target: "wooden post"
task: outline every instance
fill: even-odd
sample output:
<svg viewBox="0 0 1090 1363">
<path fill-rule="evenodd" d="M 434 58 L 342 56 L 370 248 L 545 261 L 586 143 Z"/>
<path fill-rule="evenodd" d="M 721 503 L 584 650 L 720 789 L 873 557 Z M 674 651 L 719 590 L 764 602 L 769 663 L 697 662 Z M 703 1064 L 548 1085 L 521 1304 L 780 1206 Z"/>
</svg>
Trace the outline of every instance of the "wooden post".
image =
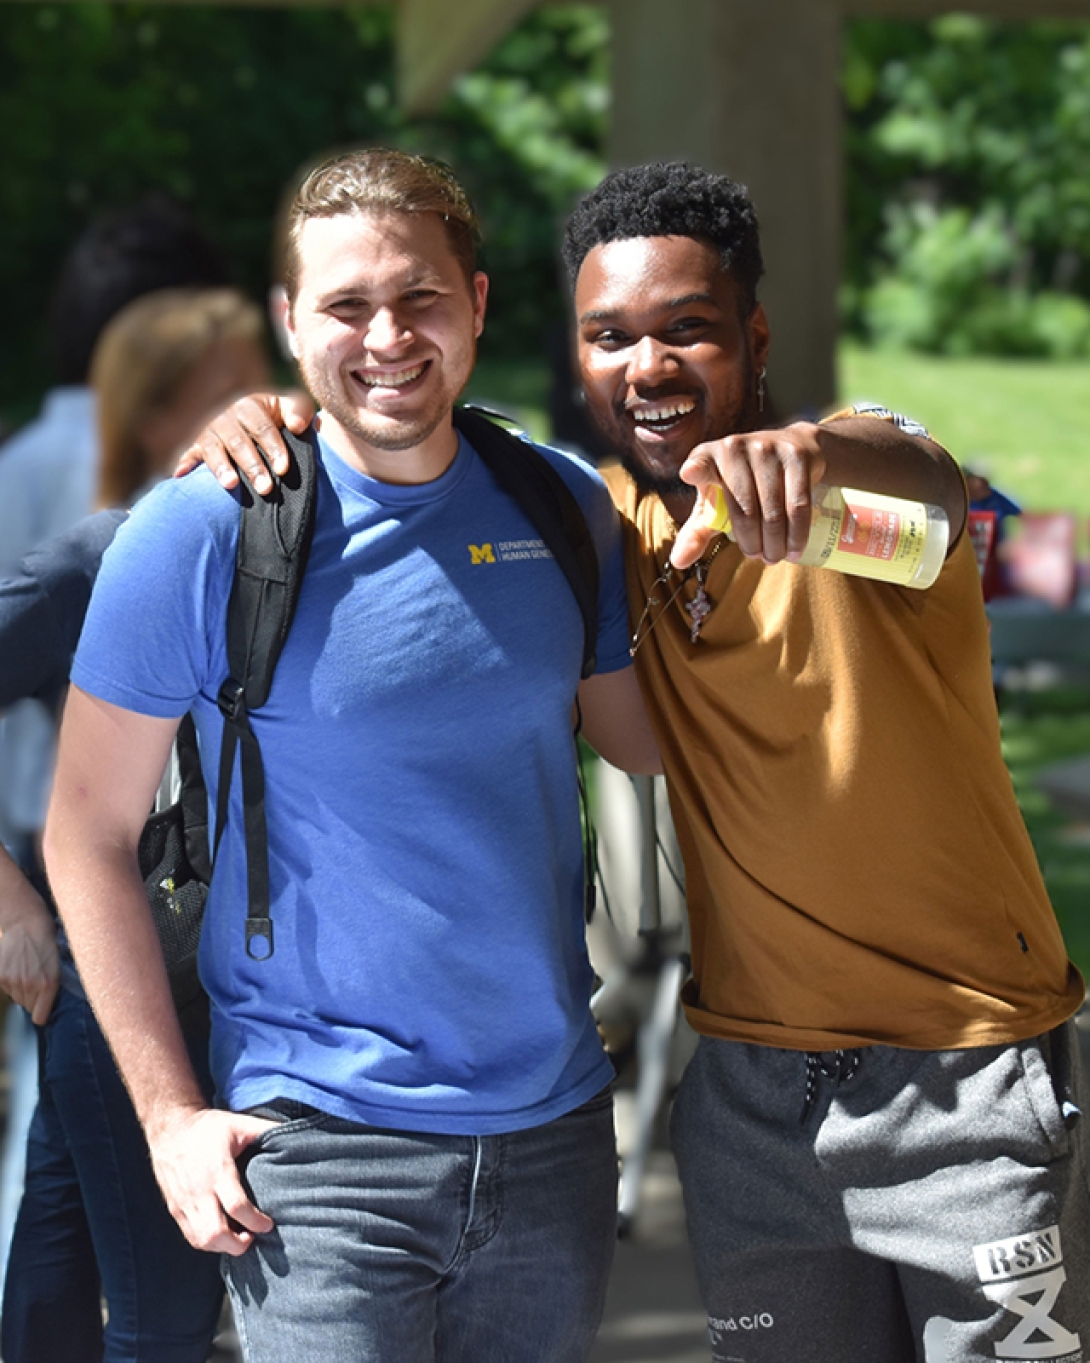
<svg viewBox="0 0 1090 1363">
<path fill-rule="evenodd" d="M 760 292 L 770 318 L 773 339 L 769 370 L 771 392 L 782 416 L 824 408 L 836 398 L 835 357 L 841 242 L 841 133 L 839 108 L 840 6 L 837 0 L 729 0 L 612 0 L 614 90 L 610 158 L 614 166 L 658 159 L 690 159 L 746 183 L 758 210 L 767 275 Z"/>
</svg>

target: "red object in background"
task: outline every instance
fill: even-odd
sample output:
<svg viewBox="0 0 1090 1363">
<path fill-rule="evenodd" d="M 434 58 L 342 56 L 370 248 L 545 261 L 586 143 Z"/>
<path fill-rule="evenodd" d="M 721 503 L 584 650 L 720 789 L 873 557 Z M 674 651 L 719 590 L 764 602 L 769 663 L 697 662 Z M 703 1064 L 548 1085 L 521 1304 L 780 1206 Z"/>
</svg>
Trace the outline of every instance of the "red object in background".
<svg viewBox="0 0 1090 1363">
<path fill-rule="evenodd" d="M 1076 519 L 1073 514 L 1064 512 L 1024 513 L 1020 517 L 1020 534 L 1004 543 L 1004 564 L 1007 590 L 1012 594 L 1033 597 L 1044 601 L 1059 610 L 1072 605 L 1077 589 L 1076 536 Z"/>
<path fill-rule="evenodd" d="M 998 516 L 994 510 L 970 510 L 967 515 L 966 530 L 972 542 L 980 573 L 985 601 L 989 600 L 997 593 L 999 586 L 999 563 L 997 551 L 998 539 Z"/>
</svg>

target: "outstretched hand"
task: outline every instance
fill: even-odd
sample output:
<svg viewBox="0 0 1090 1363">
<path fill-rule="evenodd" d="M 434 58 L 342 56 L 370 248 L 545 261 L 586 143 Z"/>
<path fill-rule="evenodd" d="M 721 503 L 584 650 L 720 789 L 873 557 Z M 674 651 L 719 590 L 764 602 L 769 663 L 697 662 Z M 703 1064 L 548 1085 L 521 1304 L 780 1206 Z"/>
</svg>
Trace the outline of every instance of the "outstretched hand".
<svg viewBox="0 0 1090 1363">
<path fill-rule="evenodd" d="M 289 455 L 280 434 L 280 427 L 301 435 L 315 417 L 316 406 L 308 394 L 297 391 L 283 394 L 259 393 L 240 398 L 205 427 L 177 464 L 173 476 L 180 477 L 205 463 L 222 486 L 229 489 L 239 485 L 238 468 L 243 471 L 260 494 L 269 493 L 273 486 L 265 461 L 280 477 L 287 473 L 290 465 Z"/>
<path fill-rule="evenodd" d="M 688 568 L 700 558 L 718 532 L 707 523 L 716 484 L 722 489 L 731 523 L 731 533 L 744 555 L 770 563 L 797 559 L 807 544 L 811 520 L 811 490 L 825 472 L 825 458 L 819 447 L 817 425 L 800 422 L 781 429 L 745 433 L 695 446 L 678 473 L 681 479 L 697 489 L 695 508 L 679 531 L 670 558 L 675 568 Z"/>
<path fill-rule="evenodd" d="M 178 1114 L 167 1123 L 147 1131 L 154 1170 L 167 1205 L 189 1243 L 198 1249 L 238 1256 L 248 1251 L 255 1235 L 271 1231 L 274 1222 L 254 1205 L 243 1187 L 235 1160 L 251 1143 L 276 1123 L 223 1110 L 203 1109 Z"/>
</svg>

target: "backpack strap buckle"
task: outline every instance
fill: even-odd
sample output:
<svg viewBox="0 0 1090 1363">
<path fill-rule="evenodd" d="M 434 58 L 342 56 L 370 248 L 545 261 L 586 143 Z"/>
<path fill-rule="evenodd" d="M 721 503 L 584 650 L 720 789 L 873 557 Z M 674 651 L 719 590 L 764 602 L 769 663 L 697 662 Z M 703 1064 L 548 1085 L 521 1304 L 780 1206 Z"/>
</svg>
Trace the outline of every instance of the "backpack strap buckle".
<svg viewBox="0 0 1090 1363">
<path fill-rule="evenodd" d="M 269 959 L 273 953 L 273 924 L 271 918 L 254 916 L 246 919 L 246 953 L 252 960 L 261 961 Z"/>
<path fill-rule="evenodd" d="M 235 724 L 246 712 L 245 698 L 245 689 L 242 683 L 237 682 L 234 678 L 228 677 L 220 687 L 217 697 L 217 705 L 224 719 Z"/>
</svg>

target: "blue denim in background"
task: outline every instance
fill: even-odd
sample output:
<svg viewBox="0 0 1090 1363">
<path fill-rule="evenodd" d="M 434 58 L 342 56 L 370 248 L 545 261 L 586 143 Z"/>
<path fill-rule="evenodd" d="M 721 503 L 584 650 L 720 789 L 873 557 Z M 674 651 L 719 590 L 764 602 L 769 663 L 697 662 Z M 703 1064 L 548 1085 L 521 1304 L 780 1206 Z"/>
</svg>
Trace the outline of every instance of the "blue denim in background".
<svg viewBox="0 0 1090 1363">
<path fill-rule="evenodd" d="M 8 1363 L 206 1363 L 223 1298 L 218 1256 L 191 1249 L 167 1209 L 156 1183 L 143 1133 L 105 1041 L 88 1004 L 62 986 L 47 1024 L 39 1031 L 40 1095 L 28 1138 L 26 1188 L 16 1224 L 3 1299 L 2 1354 Z M 105 1296 L 109 1318 L 104 1329 L 100 1300 Z"/>
<path fill-rule="evenodd" d="M 315 1112 L 269 1130 L 245 1153 L 245 1177 L 257 1205 L 274 1220 L 275 1230 L 258 1237 L 244 1256 L 223 1260 L 247 1363 L 580 1363 L 587 1356 L 600 1321 L 616 1235 L 617 1170 L 611 1092 L 608 1088 L 580 1108 L 537 1128 L 486 1137 L 436 1135 L 374 1129 Z"/>
</svg>

